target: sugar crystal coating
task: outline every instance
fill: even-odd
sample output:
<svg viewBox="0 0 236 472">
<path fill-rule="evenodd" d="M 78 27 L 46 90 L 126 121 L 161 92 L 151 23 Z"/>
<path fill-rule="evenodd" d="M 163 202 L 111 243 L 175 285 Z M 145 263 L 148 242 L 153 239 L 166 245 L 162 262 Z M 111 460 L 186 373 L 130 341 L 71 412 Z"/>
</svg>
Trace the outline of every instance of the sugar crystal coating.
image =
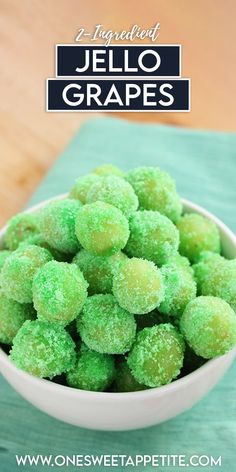
<svg viewBox="0 0 236 472">
<path fill-rule="evenodd" d="M 131 313 L 138 314 L 144 314 L 150 312 L 154 309 L 159 306 L 164 297 L 164 286 L 162 276 L 160 270 L 155 266 L 153 262 L 137 258 L 132 258 L 124 262 L 117 273 L 114 275 L 113 282 L 113 293 L 120 305 L 125 309 Z"/>
<path fill-rule="evenodd" d="M 214 222 L 206 218 L 199 214 L 195 213 L 188 213 L 181 217 L 177 224 L 177 228 L 179 229 L 180 241 L 179 252 L 180 250 L 181 255 L 185 256 L 192 262 L 197 262 L 200 256 L 201 252 L 206 251 L 211 251 L 216 253 L 220 253 L 220 238 L 219 231 L 217 227 Z"/>
<path fill-rule="evenodd" d="M 21 242 L 28 240 L 39 232 L 37 225 L 37 220 L 35 214 L 31 213 L 19 213 L 11 218 L 8 224 L 6 232 L 4 237 L 4 241 L 8 249 L 12 251 L 16 250 Z"/>
<path fill-rule="evenodd" d="M 127 244 L 125 250 L 128 255 L 131 256 L 142 258 L 152 261 L 159 266 L 167 262 L 169 258 L 177 253 L 179 242 L 179 233 L 172 221 L 157 211 L 138 211 L 133 213 L 129 219 L 130 232 L 130 236 Z"/>
<path fill-rule="evenodd" d="M 75 345 L 72 339 L 63 327 L 56 323 L 49 323 L 38 320 L 26 321 L 20 329 L 14 339 L 12 349 L 10 353 L 10 358 L 17 367 L 31 374 L 41 378 L 47 378 L 51 379 L 56 376 L 69 371 L 74 365 L 76 360 Z"/>
<path fill-rule="evenodd" d="M 141 209 L 158 211 L 169 218 L 173 221 L 176 222 L 180 216 L 182 211 L 182 206 L 180 198 L 176 191 L 175 183 L 168 173 L 162 171 L 157 167 L 139 167 L 129 171 L 126 176 L 126 180 L 131 184 L 135 192 L 138 197 Z"/>
<path fill-rule="evenodd" d="M 79 210 L 83 206 L 79 200 L 69 199 L 56 200 L 51 202 L 43 208 L 40 214 L 40 230 L 45 241 L 53 248 L 63 253 L 74 254 L 79 250 L 79 244 L 75 232 L 75 220 Z"/>
<path fill-rule="evenodd" d="M 114 357 L 110 355 L 96 352 L 89 349 L 83 344 L 80 349 L 76 363 L 74 367 L 68 372 L 66 377 L 68 385 L 72 387 L 84 390 L 95 391 L 103 391 L 107 389 L 113 380 L 115 376 L 115 370 Z"/>
<path fill-rule="evenodd" d="M 1 290 L 0 292 L 0 342 L 7 344 L 11 344 L 18 331 L 27 319 L 33 319 L 37 316 L 32 304 L 21 304 L 13 300 L 7 298 Z"/>
<path fill-rule="evenodd" d="M 87 199 L 87 195 L 90 189 L 100 178 L 98 175 L 94 174 L 86 174 L 88 175 L 81 176 L 77 178 L 73 187 L 70 192 L 69 196 L 72 198 L 78 199 L 81 203 L 85 204 Z"/>
<path fill-rule="evenodd" d="M 163 277 L 165 288 L 165 294 L 164 299 L 161 303 L 159 309 L 161 313 L 164 313 L 178 317 L 182 314 L 186 306 L 190 301 L 196 297 L 197 288 L 196 283 L 193 277 L 193 272 L 190 271 L 190 267 L 178 264 L 170 263 L 162 266 L 161 271 Z"/>
<path fill-rule="evenodd" d="M 138 199 L 132 187 L 128 182 L 121 178 L 116 176 L 106 176 L 100 178 L 90 189 L 87 196 L 87 203 L 92 203 L 98 201 L 102 201 L 109 204 L 113 205 L 119 209 L 127 216 L 128 216 L 133 212 L 137 210 L 139 204 Z"/>
<path fill-rule="evenodd" d="M 129 235 L 129 226 L 126 218 L 118 208 L 103 202 L 94 202 L 96 203 L 86 204 L 79 210 L 76 221 L 76 235 L 81 245 L 87 250 L 96 255 L 105 256 L 109 256 L 118 252 L 126 245 Z"/>
<path fill-rule="evenodd" d="M 33 281 L 33 302 L 38 314 L 38 318 L 45 321 L 60 322 L 65 325 L 69 323 L 78 316 L 87 297 L 87 290 L 88 284 L 78 267 L 74 264 L 69 264 L 64 262 L 50 261 L 38 270 Z"/>
<path fill-rule="evenodd" d="M 236 342 L 236 315 L 228 303 L 219 298 L 210 296 L 200 296 L 190 302 L 185 309 L 180 321 L 180 328 L 182 333 L 189 345 L 194 351 L 198 355 L 204 358 L 209 359 L 225 354 L 235 346 Z"/>
<path fill-rule="evenodd" d="M 33 296 L 32 295 L 32 285 L 34 276 L 39 268 L 51 260 L 52 258 L 51 254 L 45 249 L 32 244 L 25 247 L 20 247 L 7 258 L 1 272 L 1 286 L 4 293 L 7 297 L 21 303 L 32 303 Z"/>
<path fill-rule="evenodd" d="M 104 164 L 100 166 L 99 166 L 93 170 L 93 174 L 94 173 L 100 176 L 115 175 L 121 177 L 125 176 L 124 175 L 124 172 L 116 166 L 111 164 Z"/>
<path fill-rule="evenodd" d="M 120 266 L 127 258 L 126 254 L 119 252 L 109 257 L 97 256 L 83 249 L 77 253 L 73 260 L 73 263 L 77 264 L 83 274 L 89 285 L 88 291 L 90 295 L 102 293 L 112 293 L 112 289 L 113 279 L 114 273 L 118 270 Z"/>
<path fill-rule="evenodd" d="M 161 324 L 150 328 L 145 328 L 138 333 L 136 340 L 128 356 L 128 364 L 132 373 L 137 381 L 151 387 L 156 387 L 170 383 L 174 379 L 178 376 L 183 365 L 184 353 L 184 344 L 182 336 L 178 332 L 171 324 Z"/>
<path fill-rule="evenodd" d="M 133 315 L 119 306 L 113 295 L 109 294 L 94 295 L 88 298 L 84 306 L 81 314 L 78 318 L 78 330 L 81 337 L 84 342 L 89 348 L 101 353 L 114 354 L 123 354 L 129 350 L 134 342 L 136 331 L 136 323 Z"/>
</svg>

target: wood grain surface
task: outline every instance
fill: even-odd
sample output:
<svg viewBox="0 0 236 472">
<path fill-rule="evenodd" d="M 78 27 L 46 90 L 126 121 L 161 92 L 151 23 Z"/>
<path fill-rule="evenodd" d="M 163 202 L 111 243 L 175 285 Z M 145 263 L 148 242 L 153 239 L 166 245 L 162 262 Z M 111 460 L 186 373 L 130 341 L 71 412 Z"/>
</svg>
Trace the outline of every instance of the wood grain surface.
<svg viewBox="0 0 236 472">
<path fill-rule="evenodd" d="M 209 129 L 234 131 L 236 127 L 236 101 L 234 91 L 236 65 L 235 54 L 235 19 L 236 5 L 234 0 L 191 0 L 148 0 L 144 2 L 117 0 L 82 0 L 46 0 L 0 0 L 0 48 L 1 64 L 0 87 L 1 92 L 0 109 L 0 196 L 1 202 L 0 223 L 3 224 L 9 216 L 20 210 L 57 156 L 84 120 L 91 118 L 91 114 L 73 113 L 56 113 L 50 114 L 45 112 L 45 77 L 54 76 L 54 43 L 73 43 L 75 35 L 79 27 L 83 26 L 90 31 L 99 23 L 108 29 L 128 29 L 136 23 L 144 27 L 150 27 L 159 20 L 161 24 L 159 43 L 179 43 L 183 45 L 183 76 L 192 77 L 192 113 L 164 114 L 153 113 L 125 114 L 124 119 L 161 122 L 183 126 Z"/>
</svg>

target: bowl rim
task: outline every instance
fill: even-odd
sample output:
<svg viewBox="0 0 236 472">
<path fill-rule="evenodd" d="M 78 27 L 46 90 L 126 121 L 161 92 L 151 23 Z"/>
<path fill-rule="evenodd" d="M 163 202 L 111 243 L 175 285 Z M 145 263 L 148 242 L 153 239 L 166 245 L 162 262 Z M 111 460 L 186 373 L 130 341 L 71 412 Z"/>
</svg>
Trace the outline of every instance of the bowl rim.
<svg viewBox="0 0 236 472">
<path fill-rule="evenodd" d="M 0 346 L 0 373 L 2 373 L 1 364 L 2 362 L 6 364 L 9 369 L 32 383 L 37 387 L 43 386 L 50 391 L 59 391 L 64 392 L 69 395 L 81 397 L 88 397 L 99 400 L 108 400 L 120 401 L 129 399 L 148 398 L 155 396 L 160 396 L 165 393 L 183 387 L 196 381 L 204 375 L 208 371 L 210 371 L 223 361 L 223 359 L 233 359 L 236 355 L 236 346 L 234 348 L 223 356 L 219 356 L 213 359 L 207 361 L 201 366 L 192 372 L 178 379 L 174 380 L 169 384 L 144 390 L 129 392 L 100 392 L 78 389 L 68 386 L 62 385 L 46 379 L 42 379 L 32 375 L 18 368 L 9 360 L 9 357 Z M 206 217 L 215 222 L 221 232 L 236 246 L 236 237 L 232 231 L 218 218 L 207 210 L 199 205 L 192 202 L 185 198 L 181 198 L 184 207 L 193 212 L 198 213 Z M 44 200 L 24 210 L 23 212 L 28 213 L 36 211 L 50 202 L 68 197 L 68 193 L 64 193 Z M 7 228 L 7 223 L 0 231 L 0 242 Z"/>
</svg>

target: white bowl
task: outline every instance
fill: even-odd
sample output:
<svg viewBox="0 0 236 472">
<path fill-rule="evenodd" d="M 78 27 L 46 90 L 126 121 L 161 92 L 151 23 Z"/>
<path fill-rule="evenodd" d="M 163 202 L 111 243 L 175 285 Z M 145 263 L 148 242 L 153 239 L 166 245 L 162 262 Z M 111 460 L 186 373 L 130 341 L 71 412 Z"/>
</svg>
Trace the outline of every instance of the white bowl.
<svg viewBox="0 0 236 472">
<path fill-rule="evenodd" d="M 217 358 L 208 362 L 192 373 L 165 386 L 144 391 L 125 393 L 101 393 L 78 390 L 34 377 L 15 367 L 4 352 L 0 348 L 0 369 L 2 374 L 13 388 L 31 403 L 41 410 L 56 418 L 68 423 L 89 429 L 119 431 L 136 429 L 146 427 L 163 422 L 190 408 L 202 398 L 219 381 L 231 364 L 235 356 L 236 349 L 223 356 Z M 214 221 L 220 230 L 223 252 L 227 258 L 236 258 L 236 239 L 233 233 L 218 219 L 204 209 L 184 199 L 183 201 L 185 212 L 196 212 Z M 32 212 L 44 206 L 49 201 L 45 201 L 27 211 Z M 0 233 L 0 240 L 2 240 L 6 227 Z M 64 195 L 57 198 L 64 198 Z"/>
</svg>

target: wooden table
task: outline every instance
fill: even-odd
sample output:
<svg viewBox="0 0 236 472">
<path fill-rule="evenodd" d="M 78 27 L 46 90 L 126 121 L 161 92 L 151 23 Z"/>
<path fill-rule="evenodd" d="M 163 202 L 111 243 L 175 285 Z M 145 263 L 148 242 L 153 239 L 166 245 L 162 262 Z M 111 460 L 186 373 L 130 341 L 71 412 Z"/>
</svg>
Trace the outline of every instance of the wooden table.
<svg viewBox="0 0 236 472">
<path fill-rule="evenodd" d="M 97 23 L 103 24 L 105 28 L 128 29 L 135 23 L 148 28 L 158 21 L 161 23 L 159 43 L 179 43 L 183 45 L 183 76 L 192 77 L 192 113 L 164 114 L 152 113 L 124 114 L 124 118 L 145 121 L 163 122 L 183 126 L 221 130 L 236 130 L 236 101 L 234 91 L 236 66 L 234 45 L 235 39 L 235 16 L 236 8 L 234 0 L 223 2 L 219 0 L 171 0 L 148 0 L 144 2 L 115 0 L 101 0 L 97 3 L 92 0 L 48 0 L 44 2 L 37 0 L 0 0 L 0 45 L 1 67 L 0 87 L 1 93 L 0 114 L 0 197 L 2 202 L 0 218 L 2 225 L 9 216 L 20 210 L 57 156 L 83 121 L 91 117 L 91 114 L 73 113 L 68 114 L 58 113 L 49 114 L 45 112 L 45 77 L 54 76 L 54 43 L 73 43 L 77 29 L 82 25 L 91 31 Z"/>
</svg>

